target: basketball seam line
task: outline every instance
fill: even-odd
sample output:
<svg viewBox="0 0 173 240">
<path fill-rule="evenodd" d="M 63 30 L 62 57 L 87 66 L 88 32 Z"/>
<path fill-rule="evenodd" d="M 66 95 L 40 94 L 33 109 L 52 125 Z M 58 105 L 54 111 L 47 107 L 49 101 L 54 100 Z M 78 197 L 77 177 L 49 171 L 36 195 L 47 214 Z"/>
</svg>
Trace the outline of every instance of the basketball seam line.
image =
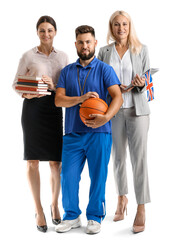
<svg viewBox="0 0 173 240">
<path fill-rule="evenodd" d="M 102 103 L 107 107 L 108 107 L 107 103 L 103 102 L 105 101 L 101 99 L 101 100 L 97 98 L 93 98 L 92 100 L 101 102 Z"/>
<path fill-rule="evenodd" d="M 101 110 L 96 108 L 86 107 L 81 107 L 81 109 L 84 108 L 92 109 L 105 113 L 105 112 Z"/>
<path fill-rule="evenodd" d="M 84 115 L 80 114 L 81 117 L 85 118 L 85 120 L 93 120 L 90 118 L 86 118 Z"/>
</svg>

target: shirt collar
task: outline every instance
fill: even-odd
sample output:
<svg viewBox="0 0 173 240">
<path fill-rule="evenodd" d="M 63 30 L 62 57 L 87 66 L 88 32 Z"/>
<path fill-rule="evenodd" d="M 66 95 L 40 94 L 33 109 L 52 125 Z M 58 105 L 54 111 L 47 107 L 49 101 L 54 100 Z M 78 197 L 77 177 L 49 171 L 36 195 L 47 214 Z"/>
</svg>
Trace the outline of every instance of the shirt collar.
<svg viewBox="0 0 173 240">
<path fill-rule="evenodd" d="M 76 62 L 76 66 L 79 66 L 83 68 L 94 68 L 97 62 L 97 58 L 95 56 L 94 58 L 88 65 L 84 67 L 81 65 L 79 60 L 81 59 L 79 57 Z"/>
<path fill-rule="evenodd" d="M 37 53 L 43 53 L 39 51 L 37 45 L 34 50 L 36 54 Z M 57 50 L 53 47 L 52 53 L 53 52 L 57 53 Z"/>
</svg>

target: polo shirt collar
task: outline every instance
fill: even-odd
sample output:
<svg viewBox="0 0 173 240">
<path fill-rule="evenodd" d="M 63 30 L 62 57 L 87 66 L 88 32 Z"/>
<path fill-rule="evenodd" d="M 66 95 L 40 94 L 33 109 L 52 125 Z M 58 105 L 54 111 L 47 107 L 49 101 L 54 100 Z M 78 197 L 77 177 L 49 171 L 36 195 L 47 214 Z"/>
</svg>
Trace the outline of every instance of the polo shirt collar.
<svg viewBox="0 0 173 240">
<path fill-rule="evenodd" d="M 94 68 L 97 62 L 97 58 L 95 56 L 94 58 L 88 65 L 84 67 L 81 65 L 79 60 L 81 59 L 79 57 L 76 62 L 76 66 L 79 66 L 83 68 Z"/>
</svg>

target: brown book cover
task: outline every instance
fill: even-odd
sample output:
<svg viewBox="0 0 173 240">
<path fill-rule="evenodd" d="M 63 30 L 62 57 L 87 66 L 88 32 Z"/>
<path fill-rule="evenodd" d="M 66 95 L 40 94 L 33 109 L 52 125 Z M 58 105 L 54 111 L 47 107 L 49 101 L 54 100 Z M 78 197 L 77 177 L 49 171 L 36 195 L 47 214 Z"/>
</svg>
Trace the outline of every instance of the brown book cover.
<svg viewBox="0 0 173 240">
<path fill-rule="evenodd" d="M 24 82 L 28 83 L 26 82 L 33 83 L 44 83 L 44 81 L 42 80 L 30 80 L 22 79 L 18 78 L 18 82 Z"/>
<path fill-rule="evenodd" d="M 16 88 L 14 89 L 19 90 L 33 91 L 47 91 L 47 88 L 39 87 L 24 86 L 19 85 L 14 87 Z"/>
</svg>

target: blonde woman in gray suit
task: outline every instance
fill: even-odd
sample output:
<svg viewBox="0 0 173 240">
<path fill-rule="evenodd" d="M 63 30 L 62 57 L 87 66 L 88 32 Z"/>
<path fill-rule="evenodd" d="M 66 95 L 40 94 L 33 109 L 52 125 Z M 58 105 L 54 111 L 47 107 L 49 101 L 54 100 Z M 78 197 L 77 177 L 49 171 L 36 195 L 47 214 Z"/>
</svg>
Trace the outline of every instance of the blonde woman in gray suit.
<svg viewBox="0 0 173 240">
<path fill-rule="evenodd" d="M 126 152 L 127 144 L 129 147 L 130 155 L 132 166 L 135 192 L 137 204 L 137 211 L 133 226 L 134 233 L 144 231 L 145 227 L 145 204 L 150 202 L 150 197 L 148 180 L 147 161 L 147 137 L 149 126 L 149 116 L 150 112 L 147 100 L 145 94 L 145 80 L 141 75 L 150 68 L 149 61 L 148 51 L 146 46 L 141 44 L 136 35 L 130 15 L 123 11 L 117 11 L 110 16 L 109 27 L 107 38 L 108 45 L 101 48 L 98 55 L 98 59 L 102 60 L 113 67 L 121 83 L 121 89 L 124 101 L 121 109 L 112 120 L 112 124 L 113 146 L 112 153 L 115 179 L 118 196 L 118 200 L 117 209 L 115 213 L 114 220 L 115 221 L 123 220 L 125 211 L 127 207 L 128 200 L 126 196 L 128 192 L 126 169 Z M 128 89 L 125 88 L 132 83 L 132 87 Z M 113 43 L 109 44 L 109 40 L 113 40 Z"/>
</svg>

